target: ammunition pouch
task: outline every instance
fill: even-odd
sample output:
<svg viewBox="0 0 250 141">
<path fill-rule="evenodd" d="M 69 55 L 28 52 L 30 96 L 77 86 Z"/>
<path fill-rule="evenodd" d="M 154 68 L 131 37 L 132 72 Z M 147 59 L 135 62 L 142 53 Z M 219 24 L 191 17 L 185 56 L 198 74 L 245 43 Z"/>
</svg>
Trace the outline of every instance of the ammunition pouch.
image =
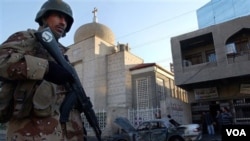
<svg viewBox="0 0 250 141">
<path fill-rule="evenodd" d="M 42 117 L 46 117 L 52 115 L 55 108 L 54 106 L 56 101 L 56 89 L 55 85 L 47 81 L 43 81 L 36 90 L 36 91 L 33 97 L 33 112 L 35 116 Z"/>
<path fill-rule="evenodd" d="M 26 81 L 28 80 L 24 81 L 19 81 L 19 83 L 16 83 L 12 81 L 10 82 L 0 81 L 0 123 L 5 123 L 9 121 L 12 117 L 15 119 L 21 119 L 26 118 L 32 115 L 39 117 L 46 117 L 51 115 L 55 108 L 54 106 L 53 106 L 56 100 L 56 92 L 55 85 L 46 81 L 39 82 L 37 81 L 32 80 Z"/>
<path fill-rule="evenodd" d="M 38 82 L 39 81 L 30 80 L 27 80 L 23 81 L 19 81 L 19 82 L 14 93 L 14 110 L 13 114 L 14 118 L 18 119 L 22 119 L 27 117 L 30 116 L 32 109 L 33 106 L 32 102 L 33 94 L 35 90 L 35 86 Z"/>
</svg>

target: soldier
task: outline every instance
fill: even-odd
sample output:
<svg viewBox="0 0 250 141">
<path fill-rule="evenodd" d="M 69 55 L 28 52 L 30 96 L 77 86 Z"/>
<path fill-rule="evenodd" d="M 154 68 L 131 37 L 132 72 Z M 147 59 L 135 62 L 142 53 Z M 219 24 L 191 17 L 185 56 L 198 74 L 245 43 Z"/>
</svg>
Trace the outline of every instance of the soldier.
<svg viewBox="0 0 250 141">
<path fill-rule="evenodd" d="M 55 61 L 42 45 L 38 41 L 34 35 L 37 30 L 30 29 L 18 32 L 12 35 L 4 42 L 0 45 L 0 80 L 2 80 L 2 88 L 0 91 L 0 122 L 4 123 L 8 122 L 7 133 L 7 141 L 72 141 L 83 141 L 85 136 L 84 129 L 81 119 L 80 112 L 74 108 L 70 112 L 69 121 L 62 125 L 59 120 L 60 112 L 60 107 L 68 91 L 64 87 L 65 84 L 73 80 L 72 75 L 59 65 Z M 46 27 L 50 27 L 57 41 L 69 31 L 73 23 L 72 11 L 69 5 L 61 0 L 48 0 L 42 5 L 40 10 L 37 14 L 35 20 L 39 25 L 38 31 Z M 58 43 L 63 54 L 67 50 L 58 42 Z"/>
</svg>

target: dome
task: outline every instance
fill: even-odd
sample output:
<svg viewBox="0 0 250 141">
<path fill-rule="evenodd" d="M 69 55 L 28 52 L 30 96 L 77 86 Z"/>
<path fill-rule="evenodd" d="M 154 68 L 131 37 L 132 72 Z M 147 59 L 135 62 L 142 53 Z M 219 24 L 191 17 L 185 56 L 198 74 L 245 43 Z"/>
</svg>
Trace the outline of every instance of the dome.
<svg viewBox="0 0 250 141">
<path fill-rule="evenodd" d="M 95 35 L 96 36 L 109 43 L 114 44 L 115 42 L 115 38 L 114 34 L 111 30 L 111 29 L 104 25 L 96 22 L 92 22 L 92 23 L 85 24 L 79 27 L 76 31 L 74 37 L 74 42 L 76 43 L 86 39 Z"/>
</svg>

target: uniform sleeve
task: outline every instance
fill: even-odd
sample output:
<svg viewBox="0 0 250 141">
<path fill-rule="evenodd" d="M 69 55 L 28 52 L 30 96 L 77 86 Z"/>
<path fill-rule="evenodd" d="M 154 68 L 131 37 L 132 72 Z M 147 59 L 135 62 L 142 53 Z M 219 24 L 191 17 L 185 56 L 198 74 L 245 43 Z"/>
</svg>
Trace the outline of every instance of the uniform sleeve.
<svg viewBox="0 0 250 141">
<path fill-rule="evenodd" d="M 27 78 L 30 79 L 43 79 L 44 76 L 47 70 L 48 66 L 48 61 L 44 59 L 28 55 L 25 55 L 25 58 L 27 66 Z"/>
<path fill-rule="evenodd" d="M 11 35 L 9 39 L 0 46 L 0 77 L 10 80 L 24 80 L 26 79 L 41 80 L 46 72 L 46 70 L 48 65 L 48 61 L 45 59 L 29 55 L 29 53 L 27 53 L 27 48 L 25 45 L 25 41 L 28 37 L 23 34 L 17 34 Z"/>
</svg>

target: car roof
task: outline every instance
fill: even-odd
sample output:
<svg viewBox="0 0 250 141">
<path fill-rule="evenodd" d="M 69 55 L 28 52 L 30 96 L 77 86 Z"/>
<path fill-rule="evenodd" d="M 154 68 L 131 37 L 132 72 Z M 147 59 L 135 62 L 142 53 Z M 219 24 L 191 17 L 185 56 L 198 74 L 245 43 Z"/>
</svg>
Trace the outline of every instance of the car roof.
<svg viewBox="0 0 250 141">
<path fill-rule="evenodd" d="M 132 132 L 136 131 L 136 129 L 126 117 L 117 117 L 114 121 L 115 123 L 127 132 Z M 143 123 L 156 122 L 160 122 L 164 124 L 167 128 L 172 127 L 174 126 L 168 121 L 170 120 L 166 119 L 162 118 L 164 119 L 155 119 L 143 121 L 139 124 L 139 126 Z"/>
<path fill-rule="evenodd" d="M 151 122 L 151 123 L 154 122 L 160 122 L 164 124 L 165 126 L 169 128 L 171 124 L 167 119 L 153 119 L 151 120 L 147 120 L 142 122 L 142 123 Z"/>
</svg>

